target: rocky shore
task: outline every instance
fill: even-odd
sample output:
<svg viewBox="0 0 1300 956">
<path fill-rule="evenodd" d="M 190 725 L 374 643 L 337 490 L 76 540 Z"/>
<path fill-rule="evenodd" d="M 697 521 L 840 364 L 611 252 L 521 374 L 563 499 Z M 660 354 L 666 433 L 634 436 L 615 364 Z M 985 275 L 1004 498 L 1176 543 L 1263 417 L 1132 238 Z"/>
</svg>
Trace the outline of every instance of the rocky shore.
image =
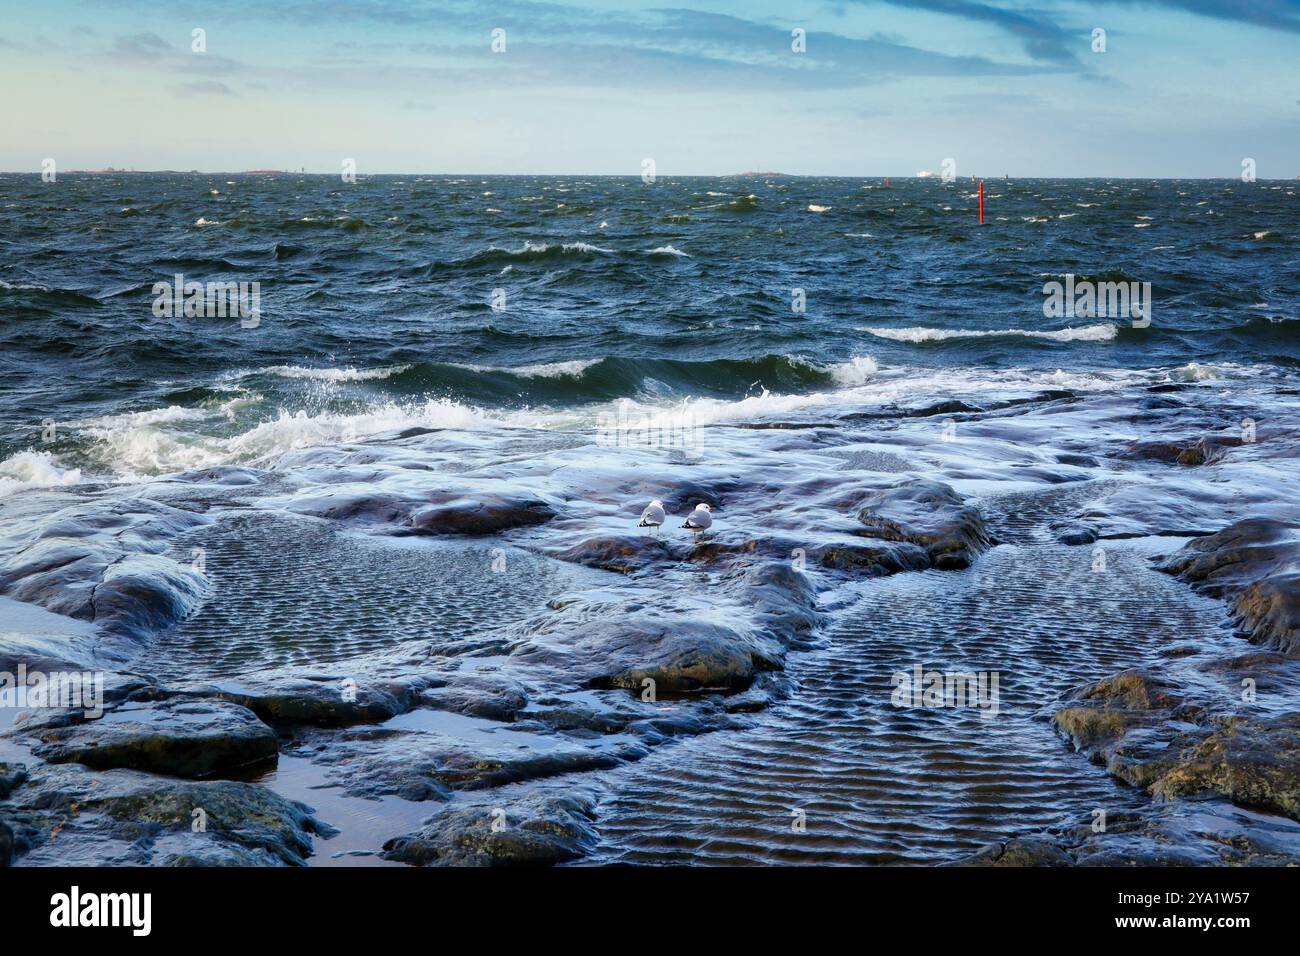
<svg viewBox="0 0 1300 956">
<path fill-rule="evenodd" d="M 1296 864 L 1300 856 L 1300 541 L 1293 502 L 1277 499 L 1278 475 L 1294 466 L 1295 429 L 1263 430 L 1258 445 L 1222 439 L 1240 409 L 1206 408 L 1182 388 L 1119 397 L 1052 391 L 979 407 L 965 402 L 940 409 L 964 437 L 951 442 L 921 408 L 887 419 L 842 417 L 775 429 L 727 429 L 727 454 L 682 463 L 651 450 L 575 447 L 502 461 L 435 430 L 288 454 L 271 468 L 210 468 L 133 487 L 106 486 L 89 495 L 27 492 L 0 536 L 0 598 L 49 612 L 34 623 L 0 631 L 0 669 L 103 671 L 103 716 L 52 707 L 19 712 L 0 740 L 0 864 L 303 865 L 335 831 L 334 822 L 258 781 L 285 756 L 308 763 L 322 786 L 357 800 L 429 803 L 425 823 L 369 849 L 379 858 L 414 865 L 544 865 L 581 860 L 601 838 L 601 772 L 628 765 L 685 737 L 746 728 L 752 715 L 800 693 L 787 674 L 788 658 L 818 643 L 841 589 L 896 575 L 927 575 L 940 596 L 945 576 L 975 572 L 1000 538 L 987 524 L 980 500 L 994 488 L 1041 489 L 1042 513 L 1016 517 L 1049 530 L 1059 547 L 1115 549 L 1137 539 L 1171 542 L 1152 562 L 1189 589 L 1214 599 L 1253 648 L 1229 657 L 1170 640 L 1161 665 L 1125 670 L 1067 693 L 1049 716 L 1065 747 L 1152 798 L 1147 810 L 1112 813 L 1099 831 L 1089 819 L 999 842 L 965 861 L 977 865 Z M 188 675 L 158 676 L 149 663 L 211 599 L 213 582 L 239 569 L 222 565 L 225 523 L 273 517 L 386 548 L 433 547 L 474 565 L 476 579 L 502 582 L 478 611 L 477 625 L 426 636 L 394 633 L 386 645 L 307 660 L 276 643 L 232 674 L 195 661 Z M 655 496 L 674 514 L 700 501 L 713 506 L 716 526 L 705 542 L 636 532 L 636 515 Z M 552 567 L 565 583 L 540 606 L 507 613 L 513 567 Z M 1136 417 L 1159 413 L 1163 430 L 1187 435 L 1171 443 L 1091 438 L 1095 428 L 1123 435 Z M 356 586 L 315 567 L 322 589 Z M 1072 495 L 1053 506 L 1054 488 Z"/>
</svg>

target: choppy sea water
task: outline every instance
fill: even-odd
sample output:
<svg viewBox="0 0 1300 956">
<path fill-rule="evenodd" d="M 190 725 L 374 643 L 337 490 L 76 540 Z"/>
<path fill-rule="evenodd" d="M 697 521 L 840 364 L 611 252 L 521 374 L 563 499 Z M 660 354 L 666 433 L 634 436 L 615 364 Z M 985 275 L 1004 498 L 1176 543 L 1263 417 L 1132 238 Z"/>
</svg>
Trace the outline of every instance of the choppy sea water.
<svg viewBox="0 0 1300 956">
<path fill-rule="evenodd" d="M 435 642 L 449 660 L 484 658 L 483 637 L 545 616 L 548 603 L 575 593 L 611 607 L 671 601 L 704 611 L 727 600 L 725 575 L 687 561 L 628 578 L 546 556 L 595 532 L 632 531 L 645 501 L 697 486 L 722 496 L 714 534 L 725 543 L 779 534 L 810 550 L 844 533 L 831 519 L 854 494 L 893 480 L 940 478 L 982 507 L 1000 543 L 967 571 L 819 577 L 820 626 L 786 661 L 783 697 L 725 730 L 662 743 L 641 760 L 583 778 L 600 789 L 598 862 L 946 862 L 1000 835 L 1140 799 L 1061 744 L 1043 715 L 1078 683 L 1156 660 L 1176 641 L 1208 653 L 1233 641 L 1218 607 L 1151 571 L 1148 557 L 1288 497 L 1282 477 L 1293 466 L 1300 335 L 1300 216 L 1294 183 L 1049 180 L 987 181 L 982 228 L 971 182 L 756 178 L 658 180 L 515 177 L 372 177 L 352 186 L 319 176 L 149 175 L 0 176 L 0 507 L 7 555 L 73 505 L 156 495 L 214 519 L 168 545 L 177 562 L 203 552 L 207 590 L 195 613 L 141 647 L 131 666 L 160 679 L 237 679 L 256 668 L 325 665 L 416 641 Z M 522 533 L 463 540 L 392 539 L 346 523 L 303 518 L 298 504 L 325 489 L 408 491 L 434 484 L 474 491 L 505 484 L 563 502 L 563 520 Z M 1003 716 L 892 708 L 888 680 L 913 666 L 1001 672 Z M 1247 418 L 1268 438 L 1208 474 L 1167 473 L 1121 456 L 1131 442 L 1238 433 Z M 1150 324 L 1107 316 L 1044 317 L 1044 285 L 1072 274 L 1081 281 L 1152 283 Z M 259 282 L 260 320 L 154 315 L 155 282 Z M 1053 522 L 1091 512 L 1114 533 L 1108 576 L 1094 573 L 1092 551 L 1059 543 Z M 232 464 L 251 469 L 248 484 L 180 491 L 173 477 Z M 367 840 L 410 830 L 412 815 L 359 805 Z M 1155 539 L 1141 520 L 1165 493 L 1169 515 Z M 807 830 L 791 829 L 792 811 L 805 811 Z"/>
</svg>

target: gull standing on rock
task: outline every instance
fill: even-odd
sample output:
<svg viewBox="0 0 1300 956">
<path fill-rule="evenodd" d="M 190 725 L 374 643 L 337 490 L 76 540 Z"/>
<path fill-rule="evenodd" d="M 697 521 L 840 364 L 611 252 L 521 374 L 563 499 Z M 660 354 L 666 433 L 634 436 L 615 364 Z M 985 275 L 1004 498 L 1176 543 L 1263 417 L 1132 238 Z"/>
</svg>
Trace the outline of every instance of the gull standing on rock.
<svg viewBox="0 0 1300 956">
<path fill-rule="evenodd" d="M 701 535 L 711 527 L 712 521 L 710 505 L 701 502 L 697 504 L 681 527 L 689 529 L 696 536 Z"/>
<path fill-rule="evenodd" d="M 662 526 L 666 518 L 666 512 L 660 500 L 656 499 L 649 503 L 642 514 L 639 527 L 649 528 L 652 534 L 657 529 Z"/>
</svg>

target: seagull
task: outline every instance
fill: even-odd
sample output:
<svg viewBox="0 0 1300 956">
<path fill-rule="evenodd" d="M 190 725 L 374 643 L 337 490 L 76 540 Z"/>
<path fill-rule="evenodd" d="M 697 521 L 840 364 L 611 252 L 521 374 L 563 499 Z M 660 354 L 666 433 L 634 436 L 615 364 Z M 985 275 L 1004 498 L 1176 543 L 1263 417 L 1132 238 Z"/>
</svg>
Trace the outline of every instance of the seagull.
<svg viewBox="0 0 1300 956">
<path fill-rule="evenodd" d="M 702 502 L 697 504 L 682 526 L 690 530 L 693 535 L 700 535 L 712 526 L 711 506 Z"/>
<path fill-rule="evenodd" d="M 639 527 L 650 528 L 652 533 L 662 525 L 666 518 L 666 513 L 661 500 L 655 499 L 649 503 L 642 514 Z"/>
</svg>

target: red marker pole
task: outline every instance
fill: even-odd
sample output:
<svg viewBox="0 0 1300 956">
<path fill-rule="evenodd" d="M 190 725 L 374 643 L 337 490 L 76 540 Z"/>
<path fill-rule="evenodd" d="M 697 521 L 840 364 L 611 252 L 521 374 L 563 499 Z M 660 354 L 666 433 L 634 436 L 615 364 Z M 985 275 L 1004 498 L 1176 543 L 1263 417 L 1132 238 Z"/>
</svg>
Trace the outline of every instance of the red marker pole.
<svg viewBox="0 0 1300 956">
<path fill-rule="evenodd" d="M 979 184 L 979 224 L 983 226 L 984 220 L 984 182 L 981 180 Z"/>
</svg>

